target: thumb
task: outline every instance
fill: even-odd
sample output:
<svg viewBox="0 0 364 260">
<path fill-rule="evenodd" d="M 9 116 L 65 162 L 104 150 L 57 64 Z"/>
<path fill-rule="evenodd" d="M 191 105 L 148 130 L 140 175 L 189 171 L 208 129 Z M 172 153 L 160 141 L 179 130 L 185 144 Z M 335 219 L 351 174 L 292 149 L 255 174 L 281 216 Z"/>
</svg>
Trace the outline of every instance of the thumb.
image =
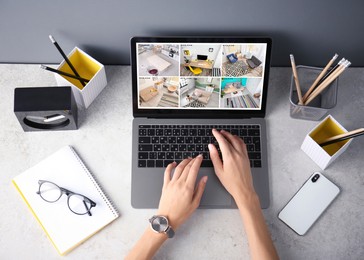
<svg viewBox="0 0 364 260">
<path fill-rule="evenodd" d="M 196 209 L 199 205 L 203 194 L 206 186 L 206 181 L 207 183 L 208 178 L 209 177 L 206 176 L 202 177 L 195 191 L 193 199 L 193 203 L 196 207 Z"/>
</svg>

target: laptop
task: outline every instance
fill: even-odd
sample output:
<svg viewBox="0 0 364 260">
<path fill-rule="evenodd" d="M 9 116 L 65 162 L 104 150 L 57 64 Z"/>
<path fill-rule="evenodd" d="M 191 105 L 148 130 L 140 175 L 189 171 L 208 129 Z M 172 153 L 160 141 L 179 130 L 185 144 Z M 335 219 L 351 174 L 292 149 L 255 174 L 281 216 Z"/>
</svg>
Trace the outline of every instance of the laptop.
<svg viewBox="0 0 364 260">
<path fill-rule="evenodd" d="M 131 203 L 134 208 L 157 208 L 161 194 L 165 166 L 174 161 L 179 162 L 188 157 L 194 157 L 201 153 L 204 157 L 198 179 L 207 174 L 208 180 L 199 208 L 237 208 L 232 197 L 224 188 L 216 176 L 209 155 L 207 146 L 210 142 L 218 145 L 211 132 L 212 128 L 226 130 L 241 137 L 247 145 L 255 190 L 259 197 L 262 208 L 268 208 L 270 199 L 267 154 L 267 143 L 265 118 L 271 51 L 271 39 L 262 37 L 132 37 L 131 42 L 132 93 L 133 99 L 132 168 Z M 253 56 L 262 63 L 251 69 L 249 65 Z M 199 60 L 201 55 L 206 56 L 206 60 Z M 233 63 L 229 58 L 233 54 L 235 58 Z"/>
</svg>

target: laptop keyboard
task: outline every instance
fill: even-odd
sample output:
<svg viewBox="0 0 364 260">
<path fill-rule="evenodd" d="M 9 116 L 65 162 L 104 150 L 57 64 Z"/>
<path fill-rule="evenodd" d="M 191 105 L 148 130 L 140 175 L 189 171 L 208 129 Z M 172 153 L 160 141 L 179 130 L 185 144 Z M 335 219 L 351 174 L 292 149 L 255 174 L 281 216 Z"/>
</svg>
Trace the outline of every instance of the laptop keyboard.
<svg viewBox="0 0 364 260">
<path fill-rule="evenodd" d="M 174 161 L 178 163 L 184 159 L 190 157 L 195 157 L 201 153 L 204 159 L 202 163 L 201 167 L 212 167 L 212 162 L 209 156 L 208 144 L 212 143 L 217 147 L 221 158 L 221 153 L 217 142 L 212 133 L 213 128 L 219 130 L 223 129 L 242 138 L 247 147 L 251 167 L 259 168 L 262 166 L 261 157 L 261 146 L 260 125 L 139 125 L 138 148 L 138 167 L 145 167 L 149 168 L 160 167 L 165 167 Z"/>
</svg>

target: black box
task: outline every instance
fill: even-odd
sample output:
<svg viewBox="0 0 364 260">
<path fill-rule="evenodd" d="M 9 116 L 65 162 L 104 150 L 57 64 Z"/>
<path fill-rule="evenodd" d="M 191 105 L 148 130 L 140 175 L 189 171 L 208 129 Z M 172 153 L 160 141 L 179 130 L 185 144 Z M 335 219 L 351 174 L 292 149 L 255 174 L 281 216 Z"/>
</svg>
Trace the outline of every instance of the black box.
<svg viewBox="0 0 364 260">
<path fill-rule="evenodd" d="M 38 87 L 16 88 L 14 92 L 14 112 L 24 131 L 65 130 L 77 130 L 77 105 L 74 98 L 71 87 L 60 87 Z"/>
</svg>

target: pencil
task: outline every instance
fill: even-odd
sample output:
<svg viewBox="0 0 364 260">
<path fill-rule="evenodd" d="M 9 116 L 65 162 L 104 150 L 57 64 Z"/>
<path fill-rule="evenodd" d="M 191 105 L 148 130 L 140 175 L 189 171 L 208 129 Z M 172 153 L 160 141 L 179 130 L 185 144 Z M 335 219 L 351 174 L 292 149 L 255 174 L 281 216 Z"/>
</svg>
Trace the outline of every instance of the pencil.
<svg viewBox="0 0 364 260">
<path fill-rule="evenodd" d="M 52 35 L 49 35 L 49 37 L 52 42 L 56 47 L 62 56 L 69 66 L 73 72 L 77 77 L 81 77 L 80 76 L 70 61 L 61 48 Z M 83 80 L 79 80 L 82 86 L 84 87 L 86 85 L 84 81 Z"/>
<path fill-rule="evenodd" d="M 50 71 L 64 76 L 70 77 L 75 79 L 84 81 L 85 82 L 89 82 L 89 80 L 84 78 L 78 77 L 68 73 L 58 70 L 52 68 L 44 65 L 40 65 L 40 69 L 41 67 L 42 69 Z"/>
<path fill-rule="evenodd" d="M 335 54 L 334 56 L 328 63 L 319 75 L 311 86 L 308 90 L 303 97 L 303 102 L 305 102 L 307 98 L 315 88 L 318 84 L 319 85 L 318 83 L 325 74 L 327 71 L 331 66 L 333 62 L 337 59 L 338 55 L 339 54 Z"/>
<path fill-rule="evenodd" d="M 332 68 L 332 69 L 328 71 L 326 75 L 316 84 L 319 85 L 328 77 L 333 73 L 334 73 L 337 68 L 347 59 L 343 58 Z"/>
<path fill-rule="evenodd" d="M 320 146 L 324 146 L 329 145 L 334 143 L 343 141 L 349 139 L 359 136 L 364 135 L 364 128 L 361 128 L 354 130 L 346 133 L 334 136 L 326 139 L 320 143 L 319 144 Z"/>
<path fill-rule="evenodd" d="M 299 102 L 298 103 L 299 105 L 303 105 L 304 104 L 303 102 L 301 90 L 298 78 L 295 62 L 293 54 L 290 54 L 290 58 L 292 67 L 293 75 L 295 82 L 298 98 Z"/>
<path fill-rule="evenodd" d="M 331 75 L 316 88 L 307 99 L 304 104 L 307 105 L 316 97 L 328 86 L 329 86 L 331 82 L 335 80 L 351 63 L 350 62 L 346 60 L 343 64 L 340 65 L 338 69 L 336 69 L 334 73 Z"/>
</svg>

